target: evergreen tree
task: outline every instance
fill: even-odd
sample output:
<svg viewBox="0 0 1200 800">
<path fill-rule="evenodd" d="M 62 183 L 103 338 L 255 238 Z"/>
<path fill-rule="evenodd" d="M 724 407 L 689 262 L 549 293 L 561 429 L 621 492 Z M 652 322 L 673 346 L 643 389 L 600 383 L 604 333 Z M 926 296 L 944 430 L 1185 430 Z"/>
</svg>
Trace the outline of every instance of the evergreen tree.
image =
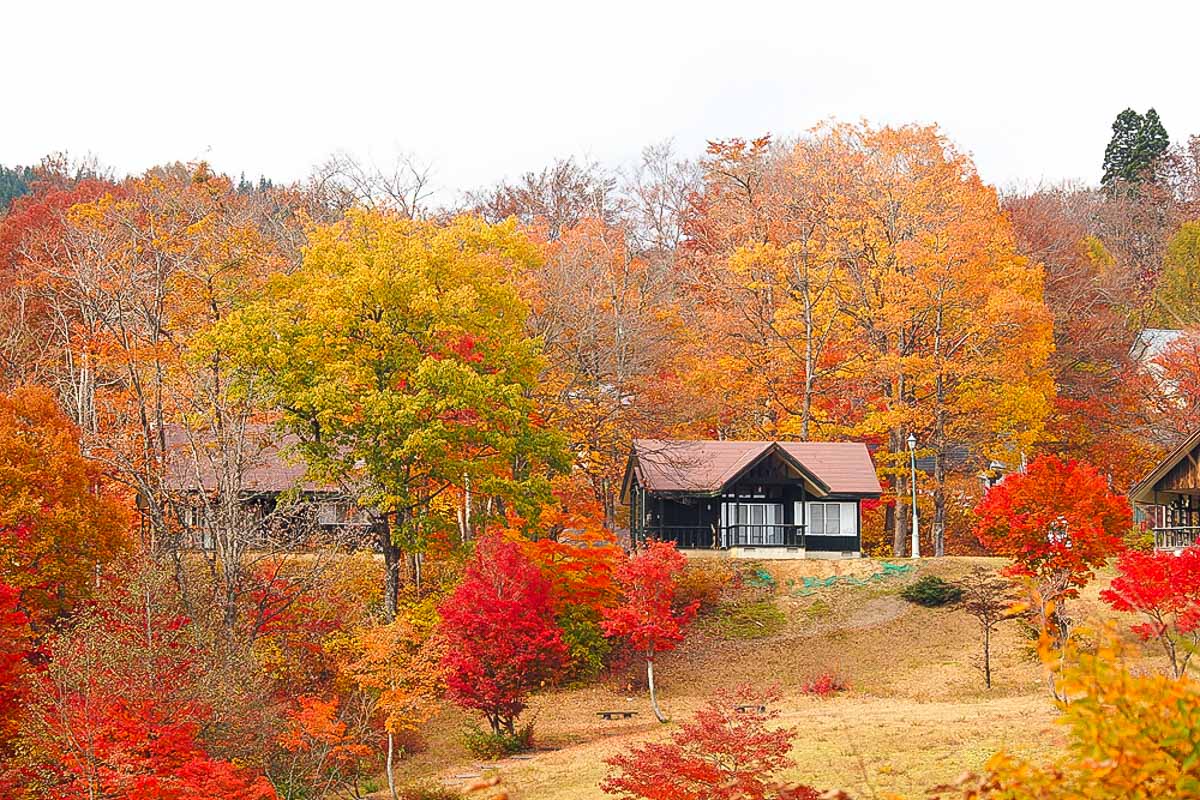
<svg viewBox="0 0 1200 800">
<path fill-rule="evenodd" d="M 1102 185 L 1107 187 L 1115 183 L 1140 183 L 1148 179 L 1153 179 L 1153 167 L 1169 146 L 1169 137 L 1155 109 L 1151 108 L 1143 115 L 1128 107 L 1118 115 L 1112 126 L 1113 134 L 1104 154 Z"/>
<path fill-rule="evenodd" d="M 0 165 L 0 214 L 6 212 L 12 201 L 30 191 L 30 184 L 34 178 L 33 170 L 29 167 L 18 166 L 11 168 Z"/>
</svg>

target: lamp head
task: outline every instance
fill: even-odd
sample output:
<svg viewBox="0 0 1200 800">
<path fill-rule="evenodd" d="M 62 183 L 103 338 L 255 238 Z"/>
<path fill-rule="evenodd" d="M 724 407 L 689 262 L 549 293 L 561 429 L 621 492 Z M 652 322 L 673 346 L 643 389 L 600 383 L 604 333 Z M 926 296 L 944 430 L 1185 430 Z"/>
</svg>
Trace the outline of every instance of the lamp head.
<svg viewBox="0 0 1200 800">
<path fill-rule="evenodd" d="M 909 451 L 915 450 L 916 445 L 917 441 L 914 435 L 910 433 L 907 439 L 907 443 Z"/>
</svg>

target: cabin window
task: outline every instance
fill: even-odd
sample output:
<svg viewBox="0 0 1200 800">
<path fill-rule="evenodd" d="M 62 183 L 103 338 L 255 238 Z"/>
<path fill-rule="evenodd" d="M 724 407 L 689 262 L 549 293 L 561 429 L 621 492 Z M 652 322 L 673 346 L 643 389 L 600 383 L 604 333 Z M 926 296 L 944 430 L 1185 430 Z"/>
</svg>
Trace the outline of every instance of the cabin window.
<svg viewBox="0 0 1200 800">
<path fill-rule="evenodd" d="M 857 534 L 857 521 L 856 504 L 852 502 L 807 502 L 806 534 L 821 536 L 852 536 Z"/>
<path fill-rule="evenodd" d="M 320 526 L 336 526 L 344 521 L 344 515 L 340 504 L 334 501 L 325 501 L 318 504 L 317 509 L 317 521 Z"/>
<path fill-rule="evenodd" d="M 725 546 L 739 546 L 781 544 L 783 540 L 783 505 L 774 503 L 750 502 L 735 502 L 727 501 L 722 504 L 722 524 L 727 540 Z"/>
</svg>

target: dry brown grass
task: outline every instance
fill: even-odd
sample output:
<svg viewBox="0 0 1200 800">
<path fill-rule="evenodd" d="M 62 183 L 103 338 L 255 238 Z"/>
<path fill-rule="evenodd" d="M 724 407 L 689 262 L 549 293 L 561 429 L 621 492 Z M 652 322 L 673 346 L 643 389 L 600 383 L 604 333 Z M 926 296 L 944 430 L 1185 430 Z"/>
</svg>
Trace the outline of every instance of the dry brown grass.
<svg viewBox="0 0 1200 800">
<path fill-rule="evenodd" d="M 685 718 L 719 686 L 744 682 L 782 686 L 782 723 L 798 729 L 792 755 L 797 765 L 788 777 L 824 788 L 839 787 L 865 799 L 887 791 L 921 796 L 926 788 L 977 768 L 998 748 L 1033 757 L 1046 754 L 1063 741 L 1055 710 L 1017 625 L 1006 624 L 994 644 L 994 688 L 988 692 L 975 665 L 979 642 L 974 620 L 959 611 L 919 608 L 898 598 L 902 579 L 868 586 L 826 588 L 809 597 L 788 596 L 785 579 L 844 572 L 861 576 L 878 569 L 876 562 L 784 562 L 764 565 L 779 581 L 777 601 L 790 617 L 785 630 L 770 638 L 742 641 L 721 640 L 710 632 L 693 634 L 680 650 L 660 659 L 661 703 L 674 718 Z M 542 693 L 531 704 L 541 749 L 530 758 L 489 765 L 476 763 L 462 748 L 458 737 L 466 718 L 450 710 L 428 727 L 428 748 L 400 767 L 410 777 L 463 785 L 471 776 L 497 769 L 514 800 L 578 800 L 602 797 L 597 786 L 606 771 L 604 759 L 638 742 L 665 736 L 674 726 L 657 725 L 639 688 L 640 672 L 635 668 L 600 685 Z M 822 701 L 799 693 L 800 684 L 828 669 L 850 682 L 851 692 Z M 923 562 L 921 572 L 953 579 L 978 565 L 998 568 L 996 559 L 948 558 Z M 1076 604 L 1076 612 L 1084 616 L 1102 613 L 1094 584 Z M 631 721 L 599 722 L 596 711 L 623 708 L 639 711 Z"/>
</svg>

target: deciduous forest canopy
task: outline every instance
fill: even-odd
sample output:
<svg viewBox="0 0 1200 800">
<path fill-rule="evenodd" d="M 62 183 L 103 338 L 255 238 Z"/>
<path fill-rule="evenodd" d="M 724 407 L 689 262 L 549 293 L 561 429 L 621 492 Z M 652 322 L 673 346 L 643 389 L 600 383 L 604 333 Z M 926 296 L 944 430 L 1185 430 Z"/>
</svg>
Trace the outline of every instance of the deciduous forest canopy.
<svg viewBox="0 0 1200 800">
<path fill-rule="evenodd" d="M 1110 605 L 1151 619 L 1137 634 L 1167 648 L 1172 672 L 1160 682 L 1120 670 L 1120 642 L 1079 649 L 1069 609 L 1107 561 L 1138 539 L 1124 494 L 1200 422 L 1200 138 L 1167 129 L 1153 108 L 1117 113 L 1109 146 L 1095 157 L 1102 180 L 1001 191 L 982 179 L 964 147 L 935 126 L 826 122 L 810 130 L 713 139 L 701 153 L 652 142 L 629 164 L 565 159 L 450 201 L 430 193 L 431 173 L 416 157 L 383 167 L 336 155 L 299 182 L 222 174 L 205 161 L 166 163 L 131 176 L 66 154 L 0 168 L 0 796 L 28 798 L 318 798 L 400 790 L 397 770 L 436 711 L 449 702 L 484 722 L 466 735 L 473 752 L 491 758 L 532 746 L 529 697 L 551 686 L 586 685 L 633 661 L 661 720 L 654 673 L 695 624 L 719 625 L 745 578 L 698 567 L 663 541 L 631 553 L 621 482 L 634 438 L 850 441 L 868 445 L 885 494 L 863 505 L 862 548 L 867 555 L 905 557 L 916 498 L 925 554 L 1010 557 L 1012 584 L 974 572 L 988 652 L 1016 585 L 1032 597 L 1020 610 L 1056 672 L 1052 690 L 1104 702 L 1113 685 L 1150 709 L 1160 695 L 1195 716 L 1196 690 L 1188 675 L 1200 598 L 1192 557 L 1166 568 L 1156 554 L 1123 555 Z M 727 798 L 809 797 L 770 776 L 787 766 L 791 735 L 764 706 L 780 697 L 734 683 L 662 744 L 643 744 L 616 758 L 603 790 L 622 797 L 663 797 L 658 777 L 686 768 L 696 785 L 720 783 Z M 1049 767 L 993 759 L 989 787 L 1087 786 L 1092 756 L 1077 749 Z M 1087 797 L 1138 796 L 1115 766 Z M 738 779 L 708 756 L 725 747 L 759 765 Z M 1069 717 L 1079 743 L 1106 720 L 1079 705 Z M 1195 758 L 1152 779 L 1196 790 Z M 1128 596 L 1136 575 L 1164 576 L 1150 601 Z M 848 687 L 826 674 L 807 693 L 834 695 Z"/>
</svg>

